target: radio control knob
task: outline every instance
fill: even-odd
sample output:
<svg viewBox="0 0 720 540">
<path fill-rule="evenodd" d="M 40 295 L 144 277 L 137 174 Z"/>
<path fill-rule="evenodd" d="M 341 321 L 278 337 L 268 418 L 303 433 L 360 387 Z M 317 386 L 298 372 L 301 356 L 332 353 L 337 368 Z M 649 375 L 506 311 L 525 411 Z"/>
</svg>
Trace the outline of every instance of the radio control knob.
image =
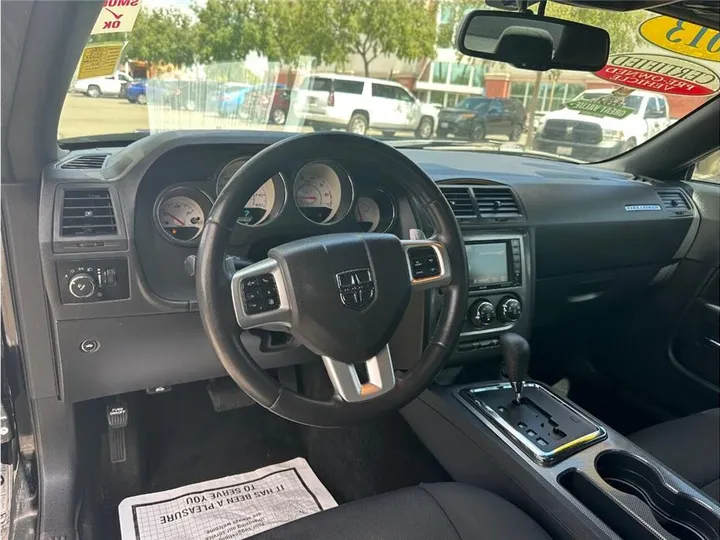
<svg viewBox="0 0 720 540">
<path fill-rule="evenodd" d="M 498 319 L 504 322 L 514 322 L 518 320 L 522 313 L 522 309 L 520 301 L 512 297 L 507 297 L 502 300 L 498 306 L 497 313 Z"/>
<path fill-rule="evenodd" d="M 471 307 L 469 311 L 469 319 L 472 324 L 477 327 L 485 327 L 493 323 L 495 319 L 495 308 L 490 301 L 482 299 L 475 302 Z"/>
<path fill-rule="evenodd" d="M 95 293 L 96 287 L 96 282 L 92 275 L 86 272 L 82 272 L 74 275 L 70 280 L 68 284 L 69 291 L 75 298 L 82 299 L 89 298 Z"/>
</svg>

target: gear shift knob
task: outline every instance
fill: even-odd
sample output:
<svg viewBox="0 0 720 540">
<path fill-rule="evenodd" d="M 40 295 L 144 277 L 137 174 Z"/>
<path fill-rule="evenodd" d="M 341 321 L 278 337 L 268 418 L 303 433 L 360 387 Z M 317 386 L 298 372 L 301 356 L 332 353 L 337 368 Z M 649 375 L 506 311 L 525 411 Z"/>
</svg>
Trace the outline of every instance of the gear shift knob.
<svg viewBox="0 0 720 540">
<path fill-rule="evenodd" d="M 515 333 L 508 332 L 501 335 L 499 339 L 501 353 L 505 363 L 509 380 L 515 392 L 515 400 L 519 405 L 522 395 L 522 386 L 524 381 L 527 377 L 530 355 L 530 349 L 529 344 L 525 338 Z"/>
</svg>

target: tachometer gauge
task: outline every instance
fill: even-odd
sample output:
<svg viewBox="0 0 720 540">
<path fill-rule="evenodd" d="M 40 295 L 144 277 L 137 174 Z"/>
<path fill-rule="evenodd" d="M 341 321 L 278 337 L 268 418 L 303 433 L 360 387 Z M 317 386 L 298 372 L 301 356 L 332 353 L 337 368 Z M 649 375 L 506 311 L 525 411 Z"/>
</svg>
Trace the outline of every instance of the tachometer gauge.
<svg viewBox="0 0 720 540">
<path fill-rule="evenodd" d="M 171 196 L 160 203 L 157 212 L 157 218 L 161 228 L 168 236 L 182 242 L 192 241 L 200 235 L 204 227 L 205 219 L 204 211 L 196 201 L 186 196 Z"/>
<path fill-rule="evenodd" d="M 377 203 L 370 197 L 362 196 L 357 199 L 354 212 L 355 218 L 365 232 L 372 232 L 376 230 L 380 221 L 380 209 Z"/>
<path fill-rule="evenodd" d="M 276 183 L 283 183 L 279 174 L 273 178 L 264 183 L 249 200 L 238 218 L 238 223 L 249 225 L 256 225 L 266 220 L 270 215 L 276 203 Z M 222 169 L 217 178 L 216 185 L 216 189 L 218 196 L 224 188 L 239 169 L 244 165 L 248 158 L 239 158 L 230 162 Z M 281 196 L 280 204 L 285 199 Z"/>
<path fill-rule="evenodd" d="M 349 177 L 340 167 L 321 162 L 313 162 L 306 165 L 298 172 L 294 182 L 294 199 L 297 206 L 308 219 L 318 223 L 327 223 L 337 216 L 346 213 L 339 210 L 348 210 L 352 200 L 352 185 Z"/>
</svg>

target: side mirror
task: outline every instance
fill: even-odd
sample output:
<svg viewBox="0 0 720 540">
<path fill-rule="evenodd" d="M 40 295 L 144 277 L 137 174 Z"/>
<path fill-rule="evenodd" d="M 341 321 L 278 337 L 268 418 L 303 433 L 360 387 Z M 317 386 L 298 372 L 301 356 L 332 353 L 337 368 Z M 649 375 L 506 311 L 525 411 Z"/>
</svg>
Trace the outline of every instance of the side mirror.
<svg viewBox="0 0 720 540">
<path fill-rule="evenodd" d="M 603 68 L 607 63 L 609 52 L 609 34 L 603 29 L 552 17 L 537 16 L 531 13 L 517 13 L 477 10 L 469 13 L 464 19 L 457 36 L 456 46 L 459 52 L 468 56 L 509 63 L 519 68 L 543 71 L 554 69 L 594 72 Z"/>
</svg>

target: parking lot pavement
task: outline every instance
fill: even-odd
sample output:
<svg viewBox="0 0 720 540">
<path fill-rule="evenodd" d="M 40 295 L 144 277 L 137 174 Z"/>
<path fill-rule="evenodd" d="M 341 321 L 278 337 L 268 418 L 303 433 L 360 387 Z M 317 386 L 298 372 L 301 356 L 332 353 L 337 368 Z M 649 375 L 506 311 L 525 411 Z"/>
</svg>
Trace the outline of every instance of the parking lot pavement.
<svg viewBox="0 0 720 540">
<path fill-rule="evenodd" d="M 92 98 L 82 95 L 68 94 L 62 111 L 59 128 L 59 139 L 102 134 L 114 134 L 134 132 L 140 130 L 162 131 L 176 129 L 245 129 L 269 131 L 308 132 L 312 131 L 310 127 L 289 126 L 281 126 L 269 124 L 251 124 L 240 118 L 224 118 L 211 111 L 197 111 L 175 110 L 156 104 L 140 105 L 131 103 L 123 98 Z M 489 138 L 485 141 L 473 144 L 477 149 L 496 150 L 502 145 L 505 149 L 523 149 L 525 140 L 524 134 L 518 142 L 510 143 L 506 137 Z M 415 135 L 411 133 L 397 132 L 396 139 L 413 139 Z M 381 136 L 381 131 L 369 130 L 368 135 Z"/>
<path fill-rule="evenodd" d="M 309 128 L 297 128 L 283 126 L 259 124 L 250 124 L 245 120 L 238 118 L 221 118 L 215 112 L 176 110 L 156 104 L 140 105 L 131 103 L 123 98 L 92 98 L 82 95 L 68 94 L 62 111 L 59 128 L 59 139 L 99 134 L 124 133 L 146 130 L 159 131 L 177 129 L 252 129 L 282 131 L 310 131 Z"/>
</svg>

